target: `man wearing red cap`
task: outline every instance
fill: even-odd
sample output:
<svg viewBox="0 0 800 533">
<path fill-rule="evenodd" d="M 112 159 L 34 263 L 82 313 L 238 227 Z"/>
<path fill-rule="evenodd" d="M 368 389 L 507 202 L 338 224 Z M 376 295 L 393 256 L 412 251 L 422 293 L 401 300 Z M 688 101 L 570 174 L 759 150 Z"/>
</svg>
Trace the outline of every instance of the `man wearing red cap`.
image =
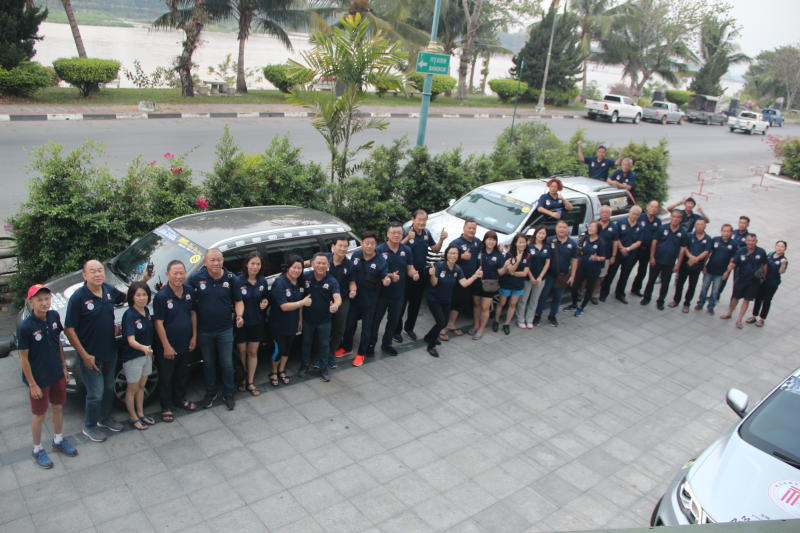
<svg viewBox="0 0 800 533">
<path fill-rule="evenodd" d="M 51 310 L 51 291 L 42 284 L 35 284 L 28 289 L 27 296 L 32 312 L 19 324 L 17 332 L 19 355 L 24 383 L 29 387 L 29 396 L 33 417 L 31 426 L 33 441 L 33 460 L 39 467 L 48 469 L 54 466 L 41 444 L 42 426 L 49 406 L 52 405 L 52 416 L 54 436 L 51 450 L 71 457 L 77 455 L 77 450 L 63 437 L 63 405 L 66 400 L 66 381 L 68 377 L 60 336 L 63 329 L 59 314 L 55 310 Z"/>
</svg>

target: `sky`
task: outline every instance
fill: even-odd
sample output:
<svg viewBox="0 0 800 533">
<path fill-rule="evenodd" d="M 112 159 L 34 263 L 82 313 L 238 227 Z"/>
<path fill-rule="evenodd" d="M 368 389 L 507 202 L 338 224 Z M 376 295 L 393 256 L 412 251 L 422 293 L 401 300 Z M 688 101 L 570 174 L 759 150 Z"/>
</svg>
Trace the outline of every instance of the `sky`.
<svg viewBox="0 0 800 533">
<path fill-rule="evenodd" d="M 782 45 L 800 43 L 800 0 L 727 0 L 733 5 L 732 13 L 742 28 L 739 43 L 743 52 L 748 55 L 754 57 L 761 51 L 775 48 Z"/>
</svg>

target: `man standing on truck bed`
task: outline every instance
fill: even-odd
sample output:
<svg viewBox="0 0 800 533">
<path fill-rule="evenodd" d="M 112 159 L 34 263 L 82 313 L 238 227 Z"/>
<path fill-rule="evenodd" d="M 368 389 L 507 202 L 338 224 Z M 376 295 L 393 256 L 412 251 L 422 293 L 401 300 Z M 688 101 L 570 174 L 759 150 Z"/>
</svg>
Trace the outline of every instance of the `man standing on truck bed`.
<svg viewBox="0 0 800 533">
<path fill-rule="evenodd" d="M 598 146 L 595 156 L 588 156 L 584 157 L 582 149 L 582 141 L 577 141 L 577 156 L 579 161 L 587 165 L 588 173 L 589 177 L 601 181 L 606 182 L 609 176 L 609 172 L 613 167 L 618 166 L 619 161 L 615 161 L 611 159 L 606 159 L 606 147 L 602 145 Z M 622 149 L 619 156 L 622 157 Z"/>
</svg>

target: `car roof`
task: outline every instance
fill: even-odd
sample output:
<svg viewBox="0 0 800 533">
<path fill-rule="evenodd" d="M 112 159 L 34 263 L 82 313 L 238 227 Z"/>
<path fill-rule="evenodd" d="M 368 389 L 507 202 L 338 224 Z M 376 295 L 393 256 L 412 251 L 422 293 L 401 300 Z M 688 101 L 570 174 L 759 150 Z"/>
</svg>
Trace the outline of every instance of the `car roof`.
<svg viewBox="0 0 800 533">
<path fill-rule="evenodd" d="M 531 204 L 536 203 L 541 196 L 547 192 L 546 183 L 552 178 L 510 180 L 492 183 L 481 186 L 494 192 L 508 195 L 518 200 Z M 617 192 L 621 190 L 609 186 L 604 182 L 586 177 L 554 175 L 561 181 L 565 188 L 564 194 L 569 198 L 595 194 L 602 192 Z"/>
<path fill-rule="evenodd" d="M 258 242 L 263 239 L 270 240 L 297 236 L 350 231 L 350 227 L 341 220 L 329 214 L 316 210 L 287 205 L 263 206 L 245 207 L 195 213 L 174 219 L 168 222 L 169 226 L 194 242 L 205 248 L 218 247 L 227 248 L 226 243 L 251 241 Z"/>
</svg>

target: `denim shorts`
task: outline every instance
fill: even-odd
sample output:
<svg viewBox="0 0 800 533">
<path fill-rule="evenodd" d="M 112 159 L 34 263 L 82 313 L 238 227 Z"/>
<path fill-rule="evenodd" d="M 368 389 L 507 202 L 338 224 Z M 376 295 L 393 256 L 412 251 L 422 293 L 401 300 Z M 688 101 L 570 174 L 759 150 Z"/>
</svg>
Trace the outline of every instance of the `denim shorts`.
<svg viewBox="0 0 800 533">
<path fill-rule="evenodd" d="M 498 292 L 502 296 L 506 297 L 513 296 L 519 296 L 523 295 L 524 291 L 524 287 L 523 289 L 515 290 L 500 288 Z"/>
</svg>

